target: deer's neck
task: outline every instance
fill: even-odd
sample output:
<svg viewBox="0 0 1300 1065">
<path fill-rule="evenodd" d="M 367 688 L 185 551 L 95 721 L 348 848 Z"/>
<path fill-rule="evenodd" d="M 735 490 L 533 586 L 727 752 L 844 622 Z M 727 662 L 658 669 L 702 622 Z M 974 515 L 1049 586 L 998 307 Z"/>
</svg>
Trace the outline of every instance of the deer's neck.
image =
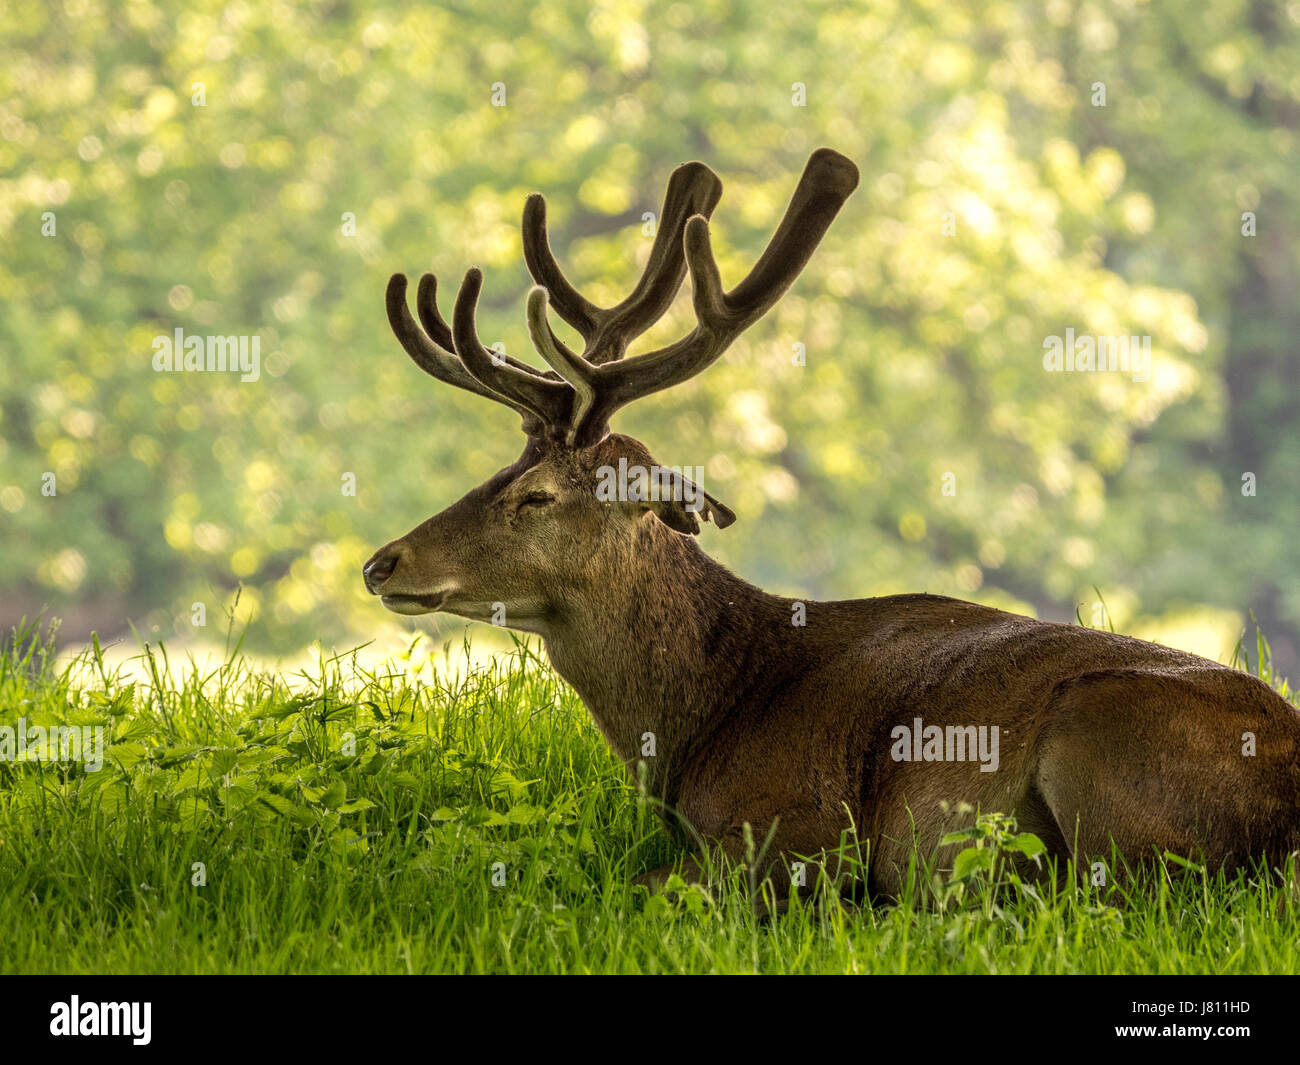
<svg viewBox="0 0 1300 1065">
<path fill-rule="evenodd" d="M 582 698 L 617 755 L 631 765 L 644 760 L 655 791 L 670 798 L 680 772 L 711 733 L 750 699 L 754 688 L 770 680 L 764 666 L 779 659 L 774 646 L 791 622 L 788 603 L 743 581 L 703 553 L 692 539 L 648 526 L 639 549 L 620 561 L 616 572 L 571 599 L 546 628 L 545 643 L 553 665 Z"/>
</svg>

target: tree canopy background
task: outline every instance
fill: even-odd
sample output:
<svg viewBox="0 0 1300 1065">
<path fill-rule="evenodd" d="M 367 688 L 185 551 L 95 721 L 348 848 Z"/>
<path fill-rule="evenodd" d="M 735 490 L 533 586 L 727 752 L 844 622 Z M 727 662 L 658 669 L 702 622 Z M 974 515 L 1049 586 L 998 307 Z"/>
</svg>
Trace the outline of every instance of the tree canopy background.
<svg viewBox="0 0 1300 1065">
<path fill-rule="evenodd" d="M 276 652 L 401 625 L 362 590 L 364 558 L 514 459 L 523 441 L 512 413 L 425 377 L 387 330 L 382 296 L 389 273 L 435 270 L 446 301 L 470 264 L 487 273 L 479 334 L 528 358 L 519 216 L 529 191 L 547 195 L 553 242 L 570 276 L 598 303 L 620 299 L 638 276 L 669 172 L 690 157 L 706 161 L 726 184 L 712 230 L 726 284 L 743 277 L 777 223 L 808 153 L 824 143 L 855 159 L 864 179 L 793 291 L 705 374 L 618 417 L 663 463 L 704 466 L 706 486 L 742 517 L 725 533 L 706 526 L 703 547 L 749 579 L 782 593 L 838 599 L 920 589 L 1140 633 L 1222 658 L 1255 613 L 1283 668 L 1295 670 L 1300 639 L 1300 427 L 1295 400 L 1300 191 L 1300 4 L 1206 0 L 1192 17 L 1177 3 L 1029 2 L 549 2 L 421 6 L 333 2 L 10 0 L 0 34 L 0 529 L 0 623 L 49 608 L 71 633 L 193 634 L 196 601 L 215 614 L 239 586 L 251 643 Z M 153 371 L 153 339 L 180 328 L 187 334 L 260 336 L 261 377 Z M 1151 376 L 1046 372 L 1044 338 L 1078 334 L 1151 336 Z M 687 293 L 645 344 L 680 336 L 691 319 Z"/>
</svg>

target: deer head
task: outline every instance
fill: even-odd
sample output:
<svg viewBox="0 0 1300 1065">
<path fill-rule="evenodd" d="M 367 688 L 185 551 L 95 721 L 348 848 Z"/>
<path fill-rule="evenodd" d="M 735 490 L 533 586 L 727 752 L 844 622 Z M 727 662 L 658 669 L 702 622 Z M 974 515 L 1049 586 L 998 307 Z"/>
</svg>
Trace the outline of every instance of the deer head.
<svg viewBox="0 0 1300 1065">
<path fill-rule="evenodd" d="M 533 344 L 550 368 L 547 372 L 484 347 L 476 333 L 475 312 L 483 277 L 477 267 L 468 271 L 457 296 L 450 327 L 438 312 L 434 275 L 422 276 L 416 298 L 419 326 L 407 306 L 405 275 L 394 274 L 387 288 L 387 314 L 398 339 L 417 365 L 433 377 L 509 407 L 521 416 L 526 443 L 519 459 L 443 511 L 377 551 L 362 569 L 366 586 L 389 610 L 406 615 L 440 611 L 544 634 L 548 620 L 585 595 L 596 595 L 629 566 L 644 565 L 658 546 L 699 533 L 701 519 L 726 527 L 736 519 L 730 510 L 682 474 L 666 470 L 616 499 L 599 491 L 602 479 L 624 459 L 628 467 L 659 468 L 641 442 L 609 431 L 610 417 L 633 400 L 692 378 L 718 359 L 735 338 L 773 306 L 802 270 L 859 178 L 853 162 L 825 147 L 811 155 L 780 226 L 749 275 L 725 292 L 711 248 L 708 218 L 721 196 L 721 180 L 699 161 L 683 164 L 670 177 L 656 236 L 643 275 L 630 295 L 615 307 L 597 307 L 579 293 L 560 270 L 548 242 L 544 197 L 534 194 L 526 201 L 522 225 L 525 260 L 536 284 L 527 296 L 527 323 Z M 627 347 L 666 313 L 690 269 L 696 324 L 686 337 L 659 349 L 627 357 Z M 583 352 L 572 351 L 550 328 L 548 305 L 583 338 Z"/>
</svg>

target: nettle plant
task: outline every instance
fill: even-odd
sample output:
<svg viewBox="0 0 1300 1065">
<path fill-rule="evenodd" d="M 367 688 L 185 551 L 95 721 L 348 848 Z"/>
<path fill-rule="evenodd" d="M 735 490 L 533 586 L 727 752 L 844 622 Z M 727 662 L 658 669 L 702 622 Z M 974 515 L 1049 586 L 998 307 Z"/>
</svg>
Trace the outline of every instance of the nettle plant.
<svg viewBox="0 0 1300 1065">
<path fill-rule="evenodd" d="M 802 270 L 859 179 L 853 162 L 825 147 L 812 154 L 777 231 L 745 279 L 725 290 L 711 250 L 709 218 L 722 193 L 719 178 L 697 161 L 672 173 L 646 270 L 629 296 L 613 307 L 597 307 L 568 282 L 549 246 L 543 197 L 531 195 L 523 213 L 523 254 L 536 285 L 527 296 L 528 331 L 547 371 L 483 346 L 474 323 L 483 274 L 471 268 L 459 289 L 450 326 L 437 310 L 435 277 L 423 275 L 411 317 L 405 276 L 394 275 L 387 290 L 388 321 L 408 354 L 427 374 L 514 410 L 526 438 L 521 457 L 455 503 L 377 551 L 364 567 L 365 585 L 390 611 L 410 615 L 441 611 L 541 635 L 552 665 L 577 691 L 616 754 L 641 778 L 668 821 L 702 853 L 760 865 L 779 891 L 809 887 L 792 858 L 833 852 L 848 831 L 867 845 L 869 888 L 893 894 L 902 882 L 914 837 L 928 851 L 959 848 L 953 809 L 1005 811 L 1059 860 L 1109 852 L 1113 843 L 1138 859 L 1169 850 L 1231 867 L 1261 855 L 1276 861 L 1300 846 L 1300 714 L 1257 679 L 1193 655 L 1108 632 L 1048 623 L 945 597 L 908 595 L 835 602 L 803 602 L 766 594 L 711 559 L 696 543 L 702 520 L 725 529 L 736 517 L 724 504 L 669 467 L 656 493 L 603 493 L 601 470 L 658 466 L 642 442 L 610 430 L 611 417 L 638 398 L 684 382 L 716 361 L 737 336 L 773 306 Z M 685 337 L 655 350 L 630 355 L 629 346 L 666 313 L 689 271 L 696 323 Z M 550 328 L 548 307 L 578 332 L 584 349 L 574 352 Z M 1020 854 L 1027 875 L 1042 875 L 1036 855 Z M 756 837 L 767 842 L 757 856 L 745 844 Z M 704 864 L 696 860 L 682 871 L 698 877 Z M 668 869 L 646 875 L 660 884 Z"/>
</svg>

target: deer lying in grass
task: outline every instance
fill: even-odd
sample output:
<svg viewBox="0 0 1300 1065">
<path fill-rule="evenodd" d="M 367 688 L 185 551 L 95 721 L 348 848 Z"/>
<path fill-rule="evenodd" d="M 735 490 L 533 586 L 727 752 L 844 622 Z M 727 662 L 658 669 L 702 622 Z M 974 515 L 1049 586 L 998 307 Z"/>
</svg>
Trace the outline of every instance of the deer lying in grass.
<svg viewBox="0 0 1300 1065">
<path fill-rule="evenodd" d="M 711 847 L 743 860 L 746 832 L 769 843 L 772 876 L 781 884 L 785 861 L 837 848 L 849 830 L 869 846 L 869 891 L 896 893 L 914 841 L 931 852 L 951 823 L 944 810 L 962 802 L 981 810 L 1010 812 L 1059 859 L 1109 858 L 1112 845 L 1139 862 L 1165 850 L 1231 868 L 1261 857 L 1276 865 L 1300 846 L 1300 713 L 1259 680 L 1206 659 L 1125 636 L 1037 620 L 950 598 L 916 594 L 804 604 L 768 594 L 714 562 L 695 542 L 701 520 L 728 527 L 734 513 L 677 472 L 616 499 L 600 489 L 612 468 L 656 466 L 641 442 L 609 431 L 610 416 L 641 396 L 675 385 L 706 369 L 791 286 L 859 179 L 855 165 L 827 148 L 810 157 L 783 221 L 747 278 L 725 292 L 711 251 L 708 219 L 722 192 L 719 179 L 698 161 L 682 165 L 671 177 L 648 263 L 633 293 L 613 308 L 593 305 L 566 279 L 549 248 L 543 197 L 531 195 L 523 214 L 524 255 L 536 285 L 527 297 L 527 324 L 548 372 L 484 348 L 474 326 L 482 273 L 467 272 L 448 327 L 436 307 L 436 281 L 426 273 L 416 296 L 422 330 L 407 309 L 405 276 L 393 275 L 387 290 L 388 320 L 409 356 L 432 377 L 508 406 L 522 416 L 526 443 L 519 459 L 443 511 L 377 551 L 364 567 L 365 586 L 397 614 L 445 612 L 541 635 L 554 668 L 576 689 L 612 748 L 631 768 L 644 761 L 647 789 Z M 627 357 L 627 347 L 667 312 L 689 269 L 697 324 L 686 337 L 657 350 Z M 579 354 L 549 328 L 548 304 L 586 343 Z"/>
</svg>

